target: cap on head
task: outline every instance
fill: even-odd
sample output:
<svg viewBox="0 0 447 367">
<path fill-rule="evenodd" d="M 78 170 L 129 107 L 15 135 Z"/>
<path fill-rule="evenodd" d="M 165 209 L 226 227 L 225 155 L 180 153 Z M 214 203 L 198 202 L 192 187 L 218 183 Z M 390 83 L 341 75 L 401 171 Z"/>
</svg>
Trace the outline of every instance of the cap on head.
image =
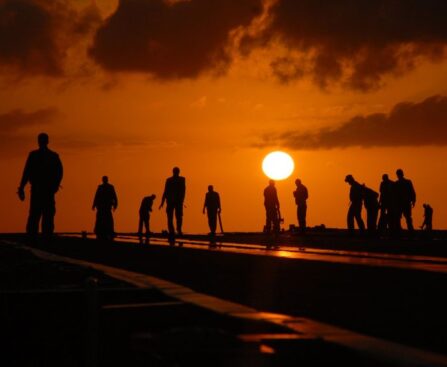
<svg viewBox="0 0 447 367">
<path fill-rule="evenodd" d="M 180 168 L 176 167 L 174 167 L 173 169 L 173 173 L 176 177 L 177 176 L 180 174 Z"/>
<path fill-rule="evenodd" d="M 296 179 L 295 182 L 296 185 L 301 184 L 301 180 L 300 179 Z"/>
<path fill-rule="evenodd" d="M 404 173 L 402 169 L 397 169 L 396 172 L 397 177 L 399 177 L 399 178 L 404 176 Z"/>
<path fill-rule="evenodd" d="M 348 174 L 345 178 L 345 182 L 348 182 L 349 183 L 354 181 L 354 179 L 352 175 L 350 174 Z"/>
<path fill-rule="evenodd" d="M 38 144 L 40 148 L 45 147 L 47 146 L 49 142 L 49 138 L 48 134 L 44 133 L 40 133 L 38 136 Z"/>
<path fill-rule="evenodd" d="M 103 184 L 104 183 L 108 183 L 108 176 L 103 176 L 102 179 Z"/>
</svg>

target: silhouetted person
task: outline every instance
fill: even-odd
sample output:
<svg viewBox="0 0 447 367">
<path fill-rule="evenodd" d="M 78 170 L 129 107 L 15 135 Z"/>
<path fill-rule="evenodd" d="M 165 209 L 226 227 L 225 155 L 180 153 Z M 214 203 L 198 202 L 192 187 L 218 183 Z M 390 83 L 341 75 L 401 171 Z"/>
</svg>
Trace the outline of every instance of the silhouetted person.
<svg viewBox="0 0 447 367">
<path fill-rule="evenodd" d="M 428 204 L 423 204 L 424 212 L 424 221 L 421 227 L 421 229 L 425 229 L 427 231 L 431 232 L 432 230 L 433 208 Z"/>
<path fill-rule="evenodd" d="M 275 185 L 275 181 L 270 180 L 268 186 L 264 190 L 264 204 L 266 211 L 266 218 L 265 233 L 271 233 L 272 227 L 275 234 L 279 233 L 280 229 L 280 216 L 279 212 L 280 206 L 276 188 Z"/>
<path fill-rule="evenodd" d="M 39 149 L 30 152 L 25 165 L 21 181 L 18 189 L 18 193 L 20 200 L 24 201 L 25 197 L 24 189 L 28 181 L 31 186 L 30 209 L 26 228 L 26 232 L 31 235 L 36 235 L 39 230 L 39 223 L 42 218 L 42 233 L 45 235 L 52 235 L 54 231 L 55 201 L 55 195 L 59 188 L 63 175 L 63 167 L 58 154 L 48 149 L 49 137 L 45 132 L 38 135 L 38 141 Z"/>
<path fill-rule="evenodd" d="M 295 183 L 296 185 L 296 189 L 293 193 L 297 207 L 297 214 L 298 222 L 300 230 L 304 232 L 306 228 L 307 201 L 308 197 L 308 191 L 306 187 L 302 183 L 300 179 L 296 179 Z"/>
<path fill-rule="evenodd" d="M 398 229 L 402 228 L 401 227 L 400 221 L 403 215 L 406 220 L 407 228 L 410 232 L 414 230 L 412 218 L 412 209 L 416 202 L 416 194 L 412 182 L 404 177 L 404 173 L 402 169 L 397 169 L 396 174 L 398 179 L 395 183 L 395 191 L 397 202 L 398 208 Z"/>
<path fill-rule="evenodd" d="M 157 196 L 153 194 L 151 195 L 143 198 L 139 209 L 139 217 L 138 234 L 141 238 L 142 234 L 143 225 L 144 225 L 146 233 L 147 238 L 150 234 L 150 213 L 152 210 L 153 203 L 155 198 Z"/>
<path fill-rule="evenodd" d="M 118 205 L 118 201 L 114 186 L 108 183 L 108 176 L 102 176 L 102 184 L 98 186 L 94 199 L 92 210 L 97 210 L 96 214 L 95 233 L 98 239 L 112 240 L 115 236 L 114 227 L 114 222 L 112 213 L 112 209 L 116 210 Z"/>
<path fill-rule="evenodd" d="M 370 234 L 374 234 L 377 229 L 377 222 L 379 210 L 379 194 L 373 190 L 363 185 L 363 197 L 364 203 L 367 213 L 367 229 Z"/>
<path fill-rule="evenodd" d="M 203 209 L 203 213 L 207 212 L 209 226 L 211 235 L 215 235 L 217 226 L 217 215 L 221 212 L 221 208 L 220 197 L 218 193 L 214 191 L 213 185 L 208 185 L 208 191 L 205 196 L 205 199 Z"/>
<path fill-rule="evenodd" d="M 382 232 L 388 230 L 392 230 L 396 229 L 397 223 L 396 225 L 397 207 L 395 191 L 395 185 L 394 181 L 390 180 L 388 174 L 383 174 L 382 179 L 379 190 L 380 192 L 380 196 L 379 203 L 380 207 L 379 230 Z"/>
<path fill-rule="evenodd" d="M 167 202 L 166 213 L 167 213 L 168 229 L 171 236 L 175 234 L 173 219 L 175 213 L 177 228 L 177 233 L 182 236 L 183 201 L 184 202 L 186 187 L 185 182 L 185 178 L 179 175 L 181 170 L 177 167 L 173 167 L 173 176 L 168 178 L 166 182 L 161 204 L 159 208 L 160 210 L 164 205 L 165 201 Z"/>
<path fill-rule="evenodd" d="M 350 205 L 347 216 L 347 224 L 350 231 L 354 231 L 354 219 L 355 219 L 359 228 L 362 233 L 365 229 L 365 226 L 361 216 L 362 204 L 363 194 L 363 190 L 362 186 L 354 179 L 352 175 L 346 175 L 345 181 L 351 186 L 349 195 L 350 199 Z"/>
</svg>

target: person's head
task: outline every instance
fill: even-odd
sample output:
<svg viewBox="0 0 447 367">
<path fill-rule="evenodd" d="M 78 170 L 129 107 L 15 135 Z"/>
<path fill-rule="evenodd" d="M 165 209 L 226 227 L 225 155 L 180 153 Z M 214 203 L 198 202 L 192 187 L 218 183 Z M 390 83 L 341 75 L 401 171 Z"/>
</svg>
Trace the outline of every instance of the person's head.
<svg viewBox="0 0 447 367">
<path fill-rule="evenodd" d="M 175 176 L 179 176 L 180 172 L 180 169 L 178 167 L 174 167 L 173 170 L 173 175 Z"/>
<path fill-rule="evenodd" d="M 301 184 L 301 180 L 300 179 L 296 179 L 295 182 L 296 186 L 302 185 Z"/>
<path fill-rule="evenodd" d="M 208 191 L 211 192 L 215 191 L 214 190 L 213 185 L 209 185 L 208 187 Z"/>
<path fill-rule="evenodd" d="M 102 177 L 102 181 L 104 184 L 108 183 L 109 179 L 108 180 L 108 176 L 104 176 Z"/>
<path fill-rule="evenodd" d="M 153 200 L 157 197 L 155 196 L 157 195 L 153 194 L 149 197 Z"/>
<path fill-rule="evenodd" d="M 397 177 L 400 179 L 404 177 L 404 173 L 402 169 L 397 169 L 396 172 Z"/>
<path fill-rule="evenodd" d="M 388 174 L 383 174 L 382 176 L 382 180 L 386 182 L 387 181 L 389 181 L 389 177 Z"/>
<path fill-rule="evenodd" d="M 273 180 L 269 180 L 269 186 L 275 186 L 275 181 Z"/>
<path fill-rule="evenodd" d="M 38 144 L 40 149 L 45 148 L 47 147 L 49 142 L 49 138 L 48 134 L 44 133 L 40 133 L 38 136 Z"/>
<path fill-rule="evenodd" d="M 355 181 L 352 175 L 350 174 L 348 174 L 345 178 L 345 182 L 349 183 L 351 186 Z"/>
</svg>

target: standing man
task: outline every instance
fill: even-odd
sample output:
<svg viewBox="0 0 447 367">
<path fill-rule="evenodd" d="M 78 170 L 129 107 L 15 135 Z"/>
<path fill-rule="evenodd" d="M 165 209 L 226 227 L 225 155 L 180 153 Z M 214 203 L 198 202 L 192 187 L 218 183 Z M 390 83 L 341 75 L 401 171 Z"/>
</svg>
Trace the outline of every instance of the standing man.
<svg viewBox="0 0 447 367">
<path fill-rule="evenodd" d="M 297 207 L 297 215 L 299 227 L 301 232 L 305 232 L 306 228 L 307 201 L 308 197 L 308 191 L 306 187 L 302 184 L 300 179 L 296 179 L 295 183 L 296 185 L 296 189 L 293 193 Z"/>
<path fill-rule="evenodd" d="M 143 198 L 139 209 L 139 218 L 138 233 L 139 237 L 142 237 L 142 233 L 143 225 L 144 224 L 145 229 L 146 233 L 146 237 L 149 237 L 150 233 L 149 220 L 150 222 L 150 213 L 152 210 L 153 203 L 155 198 L 157 196 L 153 194 L 151 195 Z"/>
<path fill-rule="evenodd" d="M 94 199 L 92 210 L 97 210 L 95 228 L 95 233 L 98 239 L 112 240 L 115 236 L 114 227 L 114 222 L 112 212 L 117 209 L 118 201 L 116 193 L 113 185 L 109 184 L 107 176 L 102 176 L 102 184 L 98 186 Z"/>
<path fill-rule="evenodd" d="M 216 191 L 215 193 L 213 186 L 209 184 L 208 191 L 205 196 L 205 200 L 203 208 L 203 215 L 206 209 L 210 231 L 210 235 L 213 236 L 216 234 L 217 221 L 218 212 L 220 215 L 221 209 L 220 196 Z"/>
<path fill-rule="evenodd" d="M 366 209 L 367 215 L 367 230 L 370 235 L 375 235 L 377 228 L 377 221 L 379 210 L 379 194 L 373 190 L 363 185 L 363 195 L 364 205 Z"/>
<path fill-rule="evenodd" d="M 173 176 L 168 178 L 166 182 L 161 204 L 159 208 L 160 209 L 164 206 L 165 200 L 167 203 L 166 209 L 169 233 L 172 237 L 175 233 L 173 221 L 174 211 L 176 216 L 177 231 L 178 235 L 182 235 L 183 202 L 184 202 L 186 187 L 185 182 L 185 178 L 180 175 L 180 169 L 177 167 L 173 167 Z"/>
<path fill-rule="evenodd" d="M 25 195 L 24 188 L 29 181 L 31 188 L 30 207 L 26 230 L 27 234 L 32 235 L 37 235 L 39 230 L 39 223 L 42 218 L 42 233 L 48 236 L 52 235 L 54 231 L 55 201 L 55 195 L 59 188 L 63 175 L 63 167 L 58 154 L 48 149 L 49 137 L 45 132 L 38 135 L 38 143 L 39 149 L 31 151 L 26 162 L 20 184 L 18 188 L 18 195 L 21 201 L 25 201 Z"/>
<path fill-rule="evenodd" d="M 412 209 L 415 205 L 416 201 L 416 194 L 411 180 L 409 180 L 404 177 L 404 173 L 402 169 L 398 169 L 396 172 L 397 178 L 398 178 L 395 184 L 396 192 L 398 207 L 398 229 L 401 229 L 400 221 L 402 216 L 404 216 L 406 220 L 407 228 L 411 233 L 414 230 L 412 218 Z"/>
<path fill-rule="evenodd" d="M 349 195 L 350 199 L 350 205 L 347 216 L 347 222 L 348 230 L 352 232 L 354 229 L 354 219 L 355 219 L 359 228 L 361 232 L 364 232 L 365 226 L 361 216 L 363 195 L 363 190 L 362 186 L 354 179 L 352 175 L 346 175 L 345 181 L 351 186 Z"/>
<path fill-rule="evenodd" d="M 395 229 L 395 211 L 396 213 L 395 206 L 395 199 L 393 194 L 394 186 L 394 182 L 390 180 L 388 174 L 383 174 L 382 179 L 379 190 L 380 192 L 380 197 L 379 201 L 380 209 L 379 227 L 379 231 L 383 232 L 387 230 Z"/>
<path fill-rule="evenodd" d="M 279 201 L 275 184 L 275 180 L 270 180 L 268 186 L 264 190 L 264 204 L 266 211 L 266 223 L 264 233 L 270 233 L 273 225 L 273 230 L 275 234 L 279 234 L 280 230 L 280 212 L 279 214 L 280 206 Z"/>
</svg>

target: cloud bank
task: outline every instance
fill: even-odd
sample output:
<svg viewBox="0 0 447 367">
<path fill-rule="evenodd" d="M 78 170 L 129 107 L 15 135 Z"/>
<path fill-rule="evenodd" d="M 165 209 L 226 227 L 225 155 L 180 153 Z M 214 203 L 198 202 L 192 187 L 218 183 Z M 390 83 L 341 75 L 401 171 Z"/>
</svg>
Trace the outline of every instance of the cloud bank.
<svg viewBox="0 0 447 367">
<path fill-rule="evenodd" d="M 340 82 L 351 89 L 366 90 L 380 86 L 384 76 L 402 74 L 413 68 L 422 57 L 434 61 L 444 59 L 447 40 L 447 2 L 443 0 L 370 0 L 366 1 L 348 0 L 277 0 L 271 10 L 271 23 L 262 34 L 246 37 L 243 43 L 246 53 L 257 47 L 264 47 L 270 43 L 276 43 L 286 47 L 289 53 L 272 62 L 272 70 L 282 82 L 286 82 L 308 75 L 323 88 L 334 82 Z"/>
<path fill-rule="evenodd" d="M 100 20 L 99 13 L 94 5 L 90 6 L 79 12 L 72 8 L 69 1 L 55 0 L 48 1 L 44 0 L 0 0 L 0 70 L 9 73 L 13 72 L 21 76 L 42 76 L 61 77 L 64 73 L 64 63 L 66 59 L 68 50 L 77 41 L 86 35 Z"/>
<path fill-rule="evenodd" d="M 266 136 L 261 146 L 279 145 L 298 150 L 310 150 L 357 147 L 370 148 L 374 147 L 433 146 L 447 146 L 447 96 L 432 96 L 419 103 L 406 102 L 397 104 L 388 114 L 375 114 L 355 117 L 335 128 L 328 128 L 315 132 L 304 133 L 297 131 L 290 131 L 286 133 Z"/>
<path fill-rule="evenodd" d="M 258 49 L 270 51 L 270 69 L 278 81 L 286 83 L 309 77 L 322 89 L 335 84 L 351 89 L 365 91 L 380 87 L 388 76 L 400 76 L 415 68 L 422 60 L 436 62 L 445 60 L 447 40 L 447 2 L 443 0 L 248 0 L 120 0 L 116 9 L 107 19 L 102 19 L 94 2 L 82 11 L 76 0 L 0 0 L 0 71 L 12 69 L 22 75 L 30 76 L 41 75 L 63 77 L 68 57 L 81 57 L 78 52 L 69 52 L 77 41 L 89 45 L 87 54 L 82 54 L 108 72 L 130 72 L 147 73 L 161 80 L 181 78 L 195 78 L 205 73 L 224 74 L 236 54 L 248 57 Z"/>
<path fill-rule="evenodd" d="M 91 57 L 104 68 L 111 71 L 130 71 L 147 72 L 160 79 L 193 78 L 207 71 L 222 71 L 230 63 L 230 56 L 227 50 L 230 33 L 238 27 L 247 26 L 262 10 L 262 0 L 197 0 L 168 2 L 161 0 L 121 0 L 115 13 L 105 21 L 96 34 L 90 53 Z"/>
</svg>

